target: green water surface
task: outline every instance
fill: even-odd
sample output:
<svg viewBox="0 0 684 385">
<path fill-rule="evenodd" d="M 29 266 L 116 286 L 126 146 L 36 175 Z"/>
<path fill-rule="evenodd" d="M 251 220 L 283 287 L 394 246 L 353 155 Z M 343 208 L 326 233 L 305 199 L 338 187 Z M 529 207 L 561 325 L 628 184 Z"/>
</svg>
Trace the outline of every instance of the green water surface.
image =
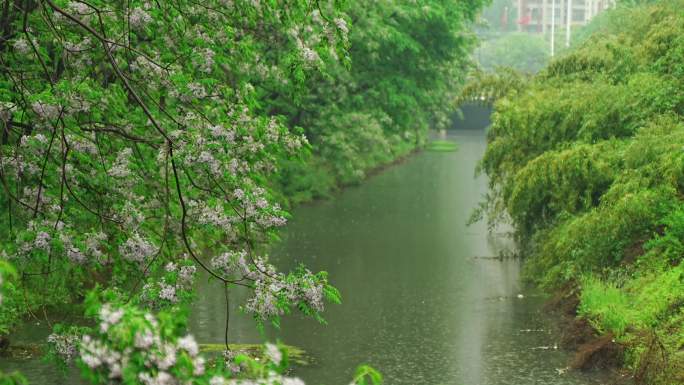
<svg viewBox="0 0 684 385">
<path fill-rule="evenodd" d="M 333 199 L 311 203 L 297 208 L 283 235 L 283 241 L 270 254 L 285 269 L 303 261 L 313 270 L 326 270 L 343 295 L 343 304 L 329 306 L 325 313 L 327 326 L 294 315 L 285 319 L 280 330 L 268 332 L 268 338 L 304 348 L 315 360 L 311 366 L 296 368 L 296 373 L 312 385 L 347 384 L 357 364 L 368 363 L 382 372 L 388 385 L 452 384 L 475 385 L 539 385 L 602 384 L 597 374 L 568 373 L 560 375 L 558 371 L 567 365 L 568 354 L 554 347 L 558 342 L 557 333 L 552 332 L 553 318 L 542 312 L 543 296 L 522 289 L 519 279 L 520 262 L 516 260 L 497 261 L 489 258 L 510 247 L 506 237 L 489 235 L 483 223 L 467 227 L 467 219 L 486 191 L 486 179 L 474 177 L 474 169 L 485 148 L 485 130 L 459 130 L 450 132 L 445 139 L 459 143 L 457 152 L 422 152 L 355 187 L 347 188 Z M 222 341 L 225 316 L 225 301 L 221 287 L 208 284 L 203 290 L 192 320 L 192 330 L 201 341 Z M 240 293 L 234 299 L 231 313 L 230 334 L 233 342 L 258 342 L 263 340 L 251 320 L 237 309 Z"/>
</svg>

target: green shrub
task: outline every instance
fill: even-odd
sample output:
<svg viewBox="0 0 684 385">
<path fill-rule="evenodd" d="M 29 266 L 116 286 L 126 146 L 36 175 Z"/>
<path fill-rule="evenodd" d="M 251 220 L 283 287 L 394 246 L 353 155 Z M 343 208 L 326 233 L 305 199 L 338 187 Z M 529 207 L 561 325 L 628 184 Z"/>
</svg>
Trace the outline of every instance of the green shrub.
<svg viewBox="0 0 684 385">
<path fill-rule="evenodd" d="M 618 337 L 623 336 L 628 326 L 634 325 L 636 318 L 636 310 L 632 307 L 629 299 L 621 289 L 609 283 L 605 283 L 595 278 L 586 278 L 582 283 L 582 289 L 578 314 L 588 318 L 592 324 L 601 332 L 611 332 Z"/>
</svg>

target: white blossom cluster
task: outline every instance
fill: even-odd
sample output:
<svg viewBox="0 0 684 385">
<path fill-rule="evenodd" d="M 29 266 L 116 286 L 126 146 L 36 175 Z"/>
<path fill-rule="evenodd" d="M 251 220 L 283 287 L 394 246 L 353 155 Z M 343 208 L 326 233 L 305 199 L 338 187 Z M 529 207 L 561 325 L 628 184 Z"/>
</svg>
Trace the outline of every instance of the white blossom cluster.
<svg viewBox="0 0 684 385">
<path fill-rule="evenodd" d="M 99 338 L 87 335 L 82 338 L 79 349 L 81 362 L 92 371 L 102 373 L 114 383 L 121 380 L 123 372 L 127 366 L 143 362 L 143 367 L 138 374 L 138 379 L 142 385 L 180 385 L 181 381 L 172 374 L 179 363 L 180 355 L 185 354 L 191 360 L 192 365 L 190 377 L 199 377 L 205 373 L 205 359 L 199 355 L 199 346 L 191 335 L 187 335 L 172 341 L 165 338 L 160 333 L 158 322 L 154 316 L 149 313 L 144 314 L 144 326 L 137 328 L 133 345 L 122 348 L 120 338 L 126 335 L 114 331 L 115 328 L 128 328 L 132 326 L 124 321 L 125 310 L 121 308 L 115 309 L 106 304 L 100 311 Z M 139 326 L 142 322 L 137 322 L 135 326 Z"/>
<path fill-rule="evenodd" d="M 61 112 L 61 107 L 57 105 L 39 101 L 35 101 L 30 105 L 39 118 L 46 120 L 53 121 L 59 117 Z"/>
<path fill-rule="evenodd" d="M 84 153 L 90 155 L 98 155 L 98 149 L 95 143 L 95 139 L 93 135 L 88 136 L 90 137 L 85 137 L 70 135 L 68 137 L 68 141 L 71 145 L 72 150 L 78 152 Z"/>
<path fill-rule="evenodd" d="M 160 307 L 164 304 L 177 304 L 180 300 L 181 293 L 186 292 L 190 292 L 192 289 L 193 282 L 197 269 L 194 265 L 188 264 L 186 259 L 185 264 L 181 265 L 171 262 L 167 263 L 165 267 L 166 274 L 160 278 L 152 280 L 143 286 L 141 300 L 152 308 L 156 308 Z"/>
<path fill-rule="evenodd" d="M 71 53 L 79 53 L 88 49 L 90 49 L 93 43 L 90 37 L 87 37 L 77 42 L 64 41 L 64 48 Z"/>
<path fill-rule="evenodd" d="M 12 103 L 6 102 L 0 102 L 0 121 L 5 122 L 9 121 L 12 117 L 12 115 L 16 109 L 16 105 Z"/>
<path fill-rule="evenodd" d="M 140 234 L 136 232 L 123 243 L 119 248 L 119 252 L 123 258 L 129 261 L 142 264 L 146 262 L 157 252 L 157 248 L 148 240 L 143 238 Z"/>
<path fill-rule="evenodd" d="M 125 178 L 131 175 L 130 164 L 130 159 L 132 152 L 131 148 L 128 147 L 123 149 L 118 153 L 115 161 L 112 166 L 109 170 L 109 175 L 116 178 Z"/>
<path fill-rule="evenodd" d="M 335 18 L 334 21 L 335 24 L 340 31 L 345 35 L 347 35 L 349 33 L 349 29 L 346 21 L 342 18 Z"/>
<path fill-rule="evenodd" d="M 307 42 L 302 38 L 300 29 L 293 29 L 289 32 L 304 62 L 312 66 L 320 64 L 321 60 L 318 53 L 315 49 L 311 48 L 317 41 L 311 41 Z"/>
<path fill-rule="evenodd" d="M 255 379 L 233 379 L 238 371 L 221 372 L 210 368 L 201 353 L 199 345 L 193 336 L 188 334 L 178 338 L 167 336 L 160 332 L 163 327 L 153 314 L 134 312 L 129 319 L 127 315 L 130 310 L 104 305 L 99 314 L 100 334 L 83 336 L 77 345 L 70 340 L 64 340 L 64 349 L 69 356 L 74 354 L 74 346 L 78 345 L 79 360 L 87 370 L 109 379 L 110 383 L 119 383 L 122 379 L 123 373 L 135 367 L 139 383 L 146 385 L 181 385 L 203 380 L 213 385 L 246 385 L 250 384 L 271 385 L 304 385 L 300 379 L 284 376 L 270 368 L 280 366 L 284 354 L 278 346 L 266 343 L 263 350 L 265 361 L 259 364 L 265 367 Z M 131 327 L 134 328 L 134 341 L 131 345 L 123 343 Z M 232 352 L 225 357 L 229 365 L 234 365 L 235 354 Z M 54 335 L 49 338 L 62 345 L 62 337 Z M 187 367 L 186 358 L 192 364 Z"/>
<path fill-rule="evenodd" d="M 80 338 L 78 335 L 69 333 L 61 334 L 53 333 L 48 336 L 47 341 L 50 346 L 54 349 L 54 351 L 64 362 L 69 363 L 78 356 L 78 345 Z"/>
<path fill-rule="evenodd" d="M 284 308 L 281 302 L 285 301 L 288 304 L 304 303 L 315 311 L 320 312 L 324 310 L 324 302 L 323 285 L 314 281 L 309 271 L 307 276 L 292 280 L 282 274 L 274 276 L 263 276 L 254 282 L 254 296 L 248 300 L 245 306 L 246 311 L 255 315 L 260 319 L 267 319 L 280 316 L 284 314 Z"/>
<path fill-rule="evenodd" d="M 160 83 L 165 85 L 169 84 L 165 77 L 172 74 L 172 72 L 167 71 L 164 67 L 160 66 L 158 60 L 151 60 L 147 56 L 138 55 L 130 64 L 130 69 L 136 74 L 147 80 L 151 81 L 151 86 Z"/>
<path fill-rule="evenodd" d="M 152 18 L 147 11 L 141 8 L 135 8 L 130 12 L 129 19 L 130 24 L 133 29 L 141 29 L 145 27 L 151 23 L 153 19 Z"/>
<path fill-rule="evenodd" d="M 9 258 L 23 257 L 27 257 L 35 250 L 41 251 L 47 253 L 51 252 L 51 243 L 53 236 L 46 230 L 49 230 L 49 223 L 45 222 L 40 222 L 30 221 L 27 225 L 27 229 L 36 235 L 33 239 L 34 240 L 24 239 L 18 242 L 18 251 L 17 255 L 10 255 Z M 59 225 L 58 230 L 63 230 L 63 225 Z"/>
<path fill-rule="evenodd" d="M 21 265 L 30 262 L 35 253 L 54 256 L 67 261 L 71 264 L 81 266 L 89 264 L 103 264 L 107 263 L 102 249 L 107 239 L 106 235 L 99 231 L 88 233 L 78 236 L 73 228 L 63 222 L 52 223 L 46 219 L 42 221 L 29 221 L 25 229 L 34 234 L 34 238 L 17 238 L 17 246 L 16 253 L 7 255 L 6 259 L 13 259 Z M 56 240 L 61 246 L 62 254 L 58 254 L 53 244 Z"/>
<path fill-rule="evenodd" d="M 303 303 L 313 310 L 319 312 L 323 311 L 324 305 L 323 283 L 318 281 L 310 271 L 305 270 L 303 275 L 287 275 L 280 273 L 263 257 L 250 258 L 245 250 L 236 252 L 226 252 L 213 257 L 211 261 L 212 268 L 224 276 L 250 280 L 253 284 L 254 295 L 246 301 L 245 310 L 253 314 L 260 320 L 264 320 L 283 315 L 286 308 L 293 304 Z"/>
<path fill-rule="evenodd" d="M 214 65 L 215 52 L 210 48 L 197 48 L 194 52 L 195 56 L 193 59 L 193 64 L 203 72 L 206 73 L 211 73 Z"/>
<path fill-rule="evenodd" d="M 18 53 L 23 54 L 27 54 L 29 53 L 31 49 L 29 44 L 27 40 L 22 36 L 14 41 L 13 46 L 13 47 Z"/>
<path fill-rule="evenodd" d="M 266 192 L 263 188 L 257 187 L 248 195 L 243 190 L 239 188 L 233 191 L 233 196 L 243 213 L 243 220 L 247 220 L 252 221 L 257 224 L 266 229 L 282 226 L 286 224 L 286 218 L 280 213 L 282 212 L 279 203 L 272 204 L 267 200 L 265 194 Z"/>
</svg>

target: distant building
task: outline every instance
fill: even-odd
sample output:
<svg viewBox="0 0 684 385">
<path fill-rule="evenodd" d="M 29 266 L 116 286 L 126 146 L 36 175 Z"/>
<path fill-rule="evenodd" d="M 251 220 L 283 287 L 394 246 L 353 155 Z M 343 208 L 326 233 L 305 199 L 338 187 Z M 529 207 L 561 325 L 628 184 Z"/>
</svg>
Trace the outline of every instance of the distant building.
<svg viewBox="0 0 684 385">
<path fill-rule="evenodd" d="M 578 26 L 585 25 L 595 16 L 601 12 L 609 8 L 614 7 L 616 0 L 555 0 L 555 19 L 556 31 L 560 32 L 561 28 L 567 27 L 568 21 L 568 2 L 570 2 L 571 15 L 570 26 Z M 552 20 L 552 14 L 553 0 L 513 0 L 517 13 L 517 18 L 518 31 L 545 34 L 551 30 Z"/>
</svg>

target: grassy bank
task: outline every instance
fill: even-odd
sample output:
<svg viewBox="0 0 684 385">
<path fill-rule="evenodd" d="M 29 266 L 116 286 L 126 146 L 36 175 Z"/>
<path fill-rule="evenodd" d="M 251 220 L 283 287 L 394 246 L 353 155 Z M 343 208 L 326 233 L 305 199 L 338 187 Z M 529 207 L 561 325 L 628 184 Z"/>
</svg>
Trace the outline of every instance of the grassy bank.
<svg viewBox="0 0 684 385">
<path fill-rule="evenodd" d="M 480 168 L 489 176 L 492 192 L 482 210 L 492 220 L 509 220 L 515 225 L 518 239 L 528 255 L 525 270 L 527 279 L 542 286 L 572 293 L 578 298 L 571 311 L 596 331 L 621 347 L 620 359 L 639 384 L 681 384 L 684 380 L 684 269 L 681 263 L 684 252 L 684 100 L 684 15 L 681 11 L 684 1 L 672 0 L 637 6 L 621 6 L 598 17 L 589 29 L 590 35 L 528 82 L 511 87 L 506 85 L 506 94 L 496 102 L 492 125 L 488 135 L 489 145 Z"/>
</svg>

